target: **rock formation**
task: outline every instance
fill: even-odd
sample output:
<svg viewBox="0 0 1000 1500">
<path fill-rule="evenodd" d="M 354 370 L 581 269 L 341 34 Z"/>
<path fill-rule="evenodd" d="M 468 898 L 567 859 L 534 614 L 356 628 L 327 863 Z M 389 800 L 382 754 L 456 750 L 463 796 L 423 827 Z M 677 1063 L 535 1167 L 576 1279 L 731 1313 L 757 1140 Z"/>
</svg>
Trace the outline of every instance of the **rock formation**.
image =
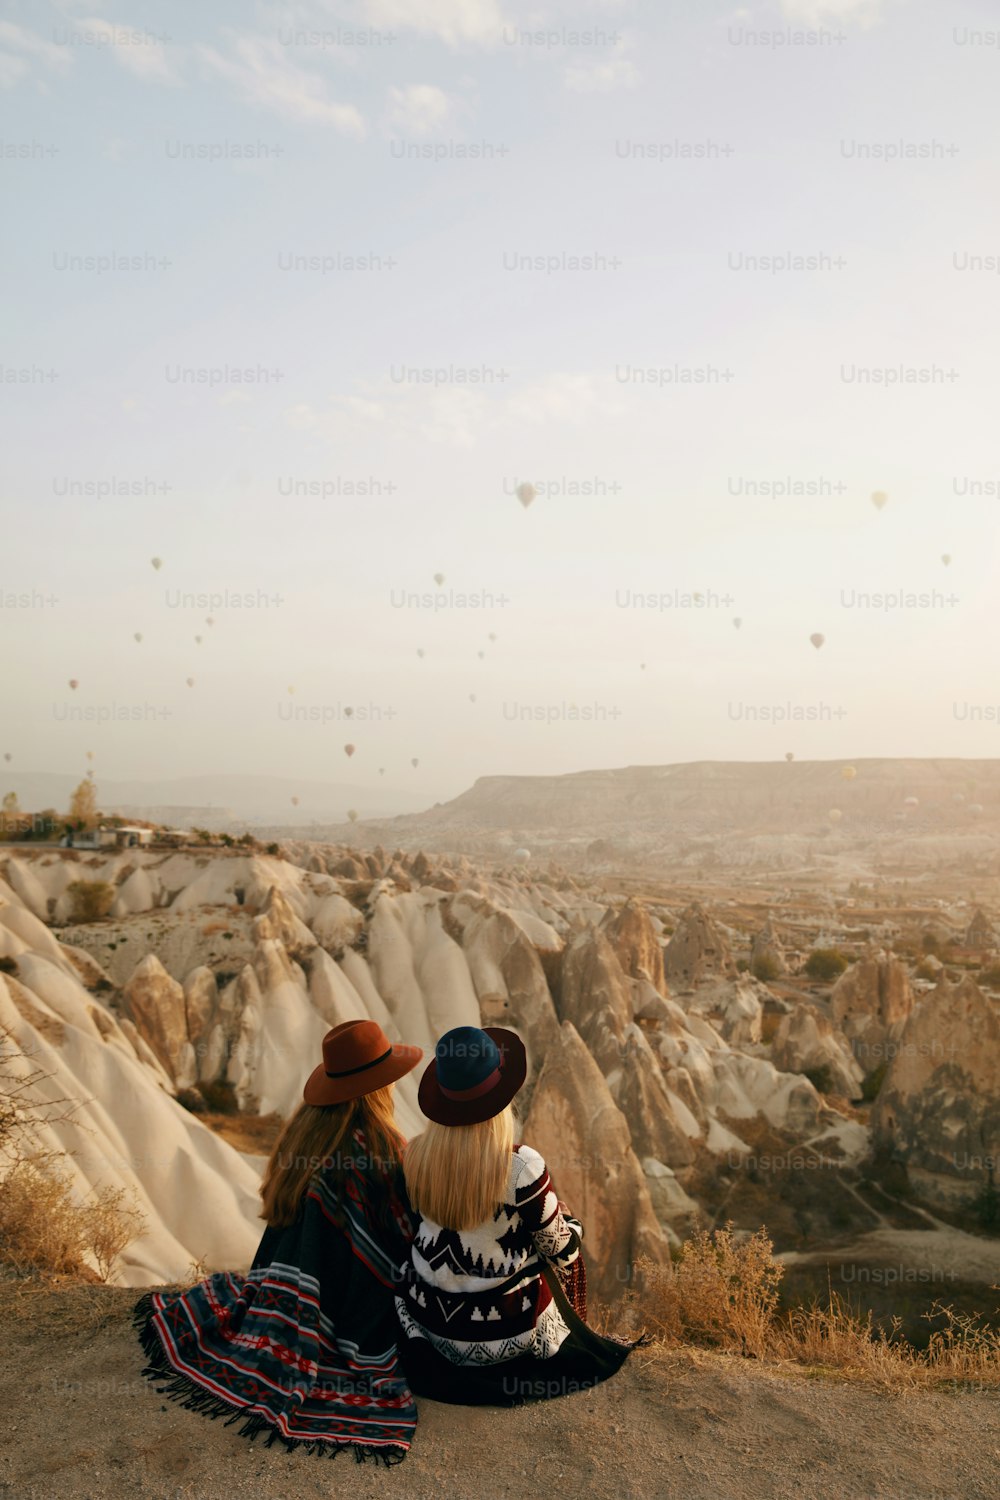
<svg viewBox="0 0 1000 1500">
<path fill-rule="evenodd" d="M 783 1071 L 810 1075 L 825 1092 L 842 1096 L 850 1100 L 860 1098 L 864 1071 L 857 1061 L 846 1038 L 836 1032 L 830 1020 L 813 1005 L 803 1002 L 783 1017 L 773 1040 L 771 1054 L 775 1066 Z"/>
<path fill-rule="evenodd" d="M 770 917 L 764 926 L 756 933 L 751 947 L 750 962 L 751 972 L 765 979 L 786 974 L 788 970 L 782 945 L 775 932 Z"/>
<path fill-rule="evenodd" d="M 602 929 L 615 952 L 625 973 L 635 979 L 645 979 L 661 994 L 666 993 L 662 943 L 649 915 L 643 906 L 633 899 L 629 899 L 620 911 L 609 910 L 601 924 Z"/>
<path fill-rule="evenodd" d="M 728 945 L 717 925 L 698 902 L 693 902 L 683 913 L 664 953 L 664 967 L 667 984 L 682 989 L 692 989 L 706 977 L 733 974 L 735 969 Z"/>
<path fill-rule="evenodd" d="M 906 1021 L 871 1116 L 874 1142 L 907 1164 L 910 1180 L 922 1196 L 948 1207 L 966 1204 L 1000 1175 L 1000 1018 L 997 1009 L 968 976 L 953 986 L 943 977 L 934 990 L 925 995 Z"/>
<path fill-rule="evenodd" d="M 913 1009 L 914 999 L 907 968 L 903 962 L 890 953 L 870 951 L 842 974 L 831 991 L 830 1006 L 833 1023 L 841 1029 L 851 1044 L 857 1059 L 867 1074 L 889 1060 L 907 1018 Z"/>
</svg>

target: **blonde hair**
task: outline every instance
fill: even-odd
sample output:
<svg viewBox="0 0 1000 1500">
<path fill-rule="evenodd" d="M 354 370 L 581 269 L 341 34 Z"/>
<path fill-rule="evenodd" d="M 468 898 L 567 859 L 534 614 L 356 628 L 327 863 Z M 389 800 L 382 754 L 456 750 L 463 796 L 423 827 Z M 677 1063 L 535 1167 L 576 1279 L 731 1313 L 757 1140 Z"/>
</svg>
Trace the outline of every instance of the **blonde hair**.
<svg viewBox="0 0 1000 1500">
<path fill-rule="evenodd" d="M 423 1133 L 408 1144 L 403 1163 L 408 1196 L 415 1211 L 449 1230 L 470 1229 L 492 1219 L 507 1195 L 514 1141 L 514 1115 L 509 1105 L 497 1115 L 481 1123 L 447 1127 L 430 1121 Z"/>
<path fill-rule="evenodd" d="M 263 1207 L 260 1216 L 272 1227 L 285 1227 L 295 1222 L 304 1193 L 316 1172 L 324 1168 L 333 1173 L 335 1181 L 341 1182 L 352 1163 L 363 1169 L 379 1164 L 386 1168 L 400 1164 L 405 1143 L 394 1119 L 393 1089 L 392 1084 L 342 1104 L 316 1107 L 303 1102 L 285 1124 L 271 1152 L 259 1189 Z M 364 1133 L 366 1155 L 363 1160 L 350 1140 L 359 1125 Z"/>
</svg>

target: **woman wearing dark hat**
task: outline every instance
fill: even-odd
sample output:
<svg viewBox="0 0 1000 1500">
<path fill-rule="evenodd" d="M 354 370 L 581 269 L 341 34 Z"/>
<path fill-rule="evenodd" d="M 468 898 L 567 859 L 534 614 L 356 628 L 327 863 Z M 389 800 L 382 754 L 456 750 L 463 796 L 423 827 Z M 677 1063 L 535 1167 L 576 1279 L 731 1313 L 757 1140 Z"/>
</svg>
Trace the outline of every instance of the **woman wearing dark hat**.
<svg viewBox="0 0 1000 1500">
<path fill-rule="evenodd" d="M 579 1261 L 582 1226 L 562 1209 L 541 1156 L 526 1145 L 515 1145 L 511 1102 L 526 1078 L 526 1049 L 516 1033 L 498 1028 L 458 1027 L 442 1037 L 419 1085 L 419 1103 L 431 1124 L 410 1144 L 403 1159 L 407 1190 L 419 1223 L 410 1253 L 409 1278 L 396 1297 L 400 1353 L 411 1389 L 417 1394 L 460 1404 L 516 1405 L 591 1387 L 617 1372 L 633 1346 L 596 1335 L 576 1313 L 562 1290 L 561 1279 Z"/>
<path fill-rule="evenodd" d="M 405 1457 L 416 1422 L 416 1411 L 397 1358 L 393 1297 L 412 1235 L 400 1165 L 404 1142 L 394 1122 L 392 1086 L 421 1061 L 420 1048 L 391 1043 L 378 1024 L 360 1019 L 336 1027 L 323 1038 L 323 1060 L 306 1082 L 303 1102 L 287 1122 L 270 1156 L 260 1189 L 267 1226 L 248 1274 L 214 1273 L 186 1292 L 147 1292 L 135 1307 L 135 1323 L 149 1362 L 144 1372 L 183 1405 L 238 1422 L 242 1436 L 268 1432 L 268 1441 L 331 1456 L 350 1446 L 358 1457 L 393 1463 Z"/>
</svg>

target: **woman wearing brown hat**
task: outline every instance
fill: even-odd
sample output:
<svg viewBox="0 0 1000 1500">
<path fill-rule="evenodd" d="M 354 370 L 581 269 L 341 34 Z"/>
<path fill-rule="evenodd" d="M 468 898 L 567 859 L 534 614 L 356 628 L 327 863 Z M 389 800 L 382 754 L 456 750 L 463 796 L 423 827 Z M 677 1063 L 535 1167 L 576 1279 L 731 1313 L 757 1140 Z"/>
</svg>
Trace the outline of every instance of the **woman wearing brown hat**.
<svg viewBox="0 0 1000 1500">
<path fill-rule="evenodd" d="M 526 1078 L 525 1046 L 514 1032 L 498 1028 L 459 1027 L 442 1037 L 419 1085 L 419 1105 L 431 1124 L 407 1148 L 403 1166 L 411 1205 L 419 1220 L 405 1283 L 396 1296 L 401 1358 L 413 1392 L 458 1404 L 516 1405 L 591 1387 L 617 1372 L 633 1345 L 597 1336 L 578 1316 L 563 1291 L 561 1280 L 579 1260 L 583 1227 L 562 1208 L 541 1155 L 526 1145 L 516 1145 L 511 1102 Z"/>
<path fill-rule="evenodd" d="M 148 1292 L 135 1307 L 135 1322 L 149 1362 L 144 1373 L 166 1385 L 159 1388 L 186 1406 L 242 1423 L 239 1432 L 333 1456 L 351 1446 L 357 1458 L 395 1462 L 406 1456 L 417 1415 L 397 1358 L 393 1298 L 412 1233 L 400 1166 L 404 1142 L 394 1122 L 392 1085 L 415 1067 L 423 1055 L 420 1048 L 391 1043 L 376 1022 L 358 1020 L 334 1028 L 323 1038 L 322 1059 L 305 1084 L 304 1101 L 286 1124 L 270 1156 L 260 1189 L 267 1226 L 248 1274 L 214 1273 L 186 1292 Z"/>
</svg>

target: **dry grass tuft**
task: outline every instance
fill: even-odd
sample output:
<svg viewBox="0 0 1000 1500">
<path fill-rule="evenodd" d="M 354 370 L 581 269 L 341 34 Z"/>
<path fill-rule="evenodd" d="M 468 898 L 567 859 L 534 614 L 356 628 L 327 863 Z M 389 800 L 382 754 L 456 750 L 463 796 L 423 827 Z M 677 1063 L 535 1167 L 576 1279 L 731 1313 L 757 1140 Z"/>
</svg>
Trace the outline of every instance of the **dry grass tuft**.
<svg viewBox="0 0 1000 1500">
<path fill-rule="evenodd" d="M 0 1201 L 0 1261 L 20 1274 L 45 1273 L 89 1278 L 95 1274 L 89 1262 L 96 1264 L 96 1276 L 103 1283 L 111 1281 L 118 1256 L 142 1229 L 143 1217 L 129 1201 L 125 1190 L 107 1187 L 98 1191 L 91 1202 L 77 1203 L 72 1196 L 69 1176 L 50 1162 L 43 1165 L 22 1159 L 5 1175 Z"/>
<path fill-rule="evenodd" d="M 938 1303 L 927 1319 L 943 1324 L 932 1333 L 927 1349 L 918 1349 L 900 1336 L 898 1319 L 887 1330 L 876 1324 L 871 1310 L 862 1316 L 831 1289 L 826 1303 L 779 1313 L 776 1306 L 783 1266 L 773 1258 L 773 1247 L 764 1229 L 737 1243 L 729 1226 L 715 1231 L 701 1231 L 683 1245 L 672 1264 L 659 1265 L 644 1259 L 637 1266 L 642 1290 L 630 1293 L 630 1312 L 647 1327 L 659 1349 L 708 1348 L 774 1363 L 807 1367 L 814 1376 L 834 1372 L 843 1377 L 864 1379 L 886 1390 L 937 1387 L 992 1389 L 1000 1388 L 1000 1331 L 983 1325 L 982 1320 Z"/>
</svg>

